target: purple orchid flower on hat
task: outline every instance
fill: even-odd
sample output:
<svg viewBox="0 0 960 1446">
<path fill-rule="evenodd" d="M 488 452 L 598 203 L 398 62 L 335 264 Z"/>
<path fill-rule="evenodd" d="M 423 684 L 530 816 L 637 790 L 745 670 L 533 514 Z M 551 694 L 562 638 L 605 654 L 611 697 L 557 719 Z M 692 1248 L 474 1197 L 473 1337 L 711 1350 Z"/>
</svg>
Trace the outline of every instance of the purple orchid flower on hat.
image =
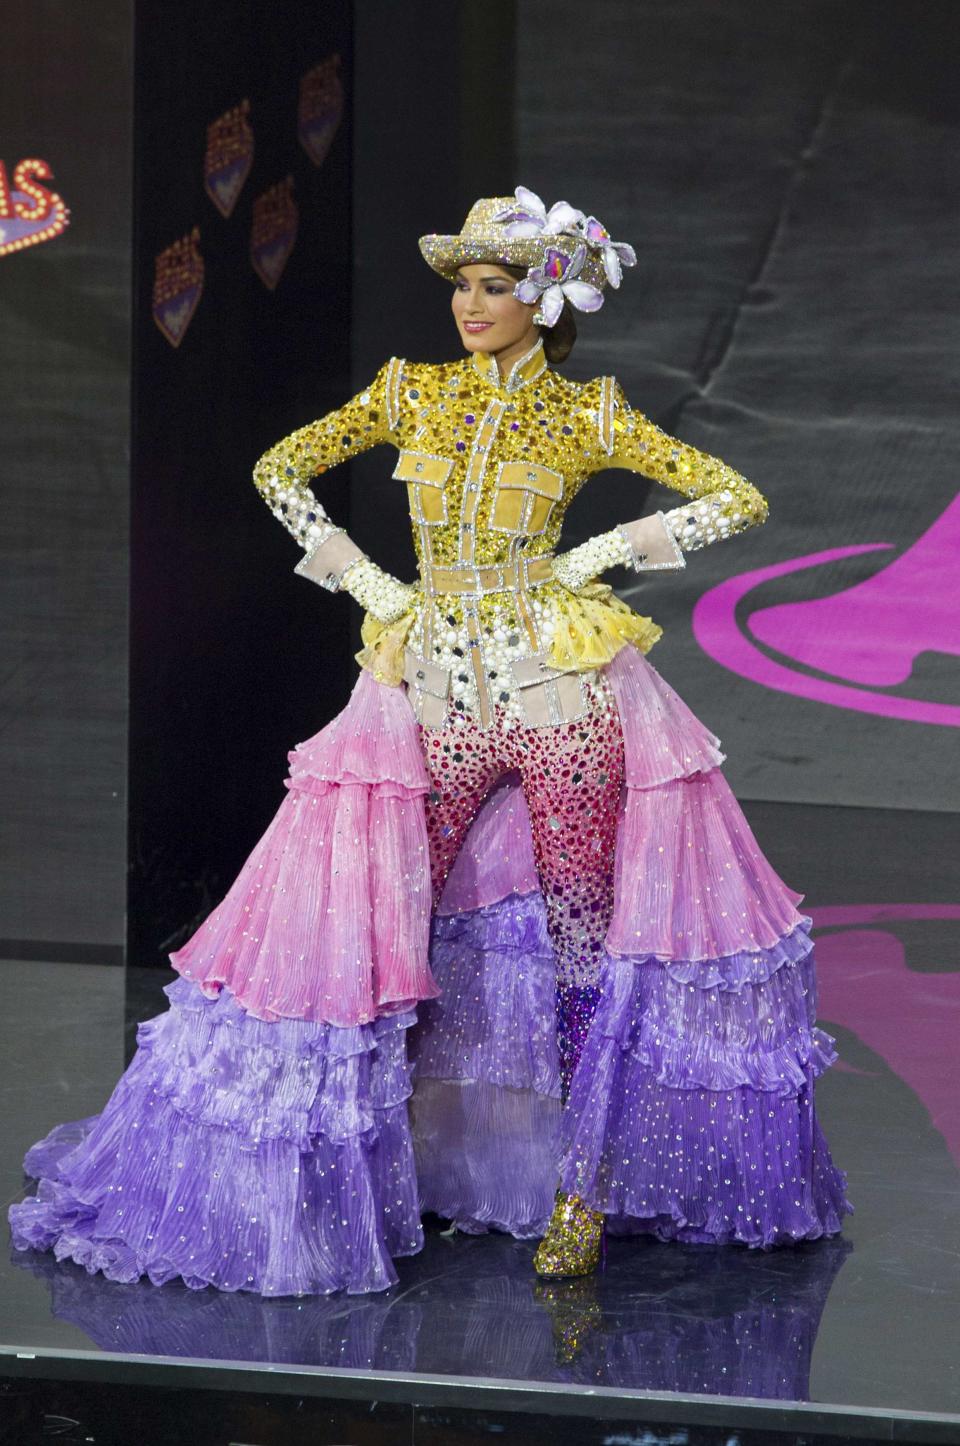
<svg viewBox="0 0 960 1446">
<path fill-rule="evenodd" d="M 494 215 L 493 220 L 505 223 L 506 234 L 511 237 L 533 236 L 543 233 L 554 235 L 568 233 L 582 235 L 585 218 L 584 214 L 564 201 L 557 202 L 548 210 L 540 197 L 521 185 L 514 189 L 517 205 L 500 211 Z"/>
<path fill-rule="evenodd" d="M 541 303 L 533 319 L 537 324 L 552 327 L 561 315 L 565 299 L 578 309 L 587 312 L 597 311 L 603 304 L 603 295 L 597 287 L 578 279 L 586 257 L 586 247 L 581 243 L 576 246 L 572 255 L 553 247 L 547 247 L 541 266 L 529 268 L 527 276 L 517 283 L 513 294 L 524 303 Z"/>
<path fill-rule="evenodd" d="M 515 189 L 516 205 L 499 210 L 492 219 L 503 224 L 508 237 L 569 236 L 577 243 L 573 254 L 549 247 L 540 267 L 531 267 L 526 278 L 515 287 L 514 296 L 529 302 L 542 298 L 541 308 L 535 319 L 541 325 L 553 326 L 559 316 L 565 297 L 581 310 L 594 312 L 604 303 L 599 288 L 578 279 L 588 251 L 600 252 L 605 275 L 612 287 L 619 288 L 623 267 L 637 265 L 636 253 L 630 244 L 613 241 L 605 226 L 597 219 L 561 201 L 547 209 L 542 199 L 527 188 L 518 185 Z"/>
<path fill-rule="evenodd" d="M 608 231 L 595 216 L 585 217 L 583 228 L 584 237 L 590 248 L 601 250 L 604 269 L 611 287 L 618 288 L 622 277 L 622 266 L 636 266 L 637 258 L 634 248 L 627 243 L 613 241 Z"/>
</svg>

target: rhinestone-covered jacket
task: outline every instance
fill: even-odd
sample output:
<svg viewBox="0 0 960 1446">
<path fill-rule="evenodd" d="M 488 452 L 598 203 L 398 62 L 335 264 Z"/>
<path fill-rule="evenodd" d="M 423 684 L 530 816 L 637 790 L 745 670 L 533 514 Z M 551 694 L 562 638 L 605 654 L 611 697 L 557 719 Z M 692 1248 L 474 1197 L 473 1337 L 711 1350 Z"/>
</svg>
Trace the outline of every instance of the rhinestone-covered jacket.
<svg viewBox="0 0 960 1446">
<path fill-rule="evenodd" d="M 451 694 L 456 706 L 489 720 L 499 705 L 508 717 L 521 718 L 510 668 L 517 658 L 544 654 L 551 665 L 583 672 L 602 666 L 629 640 L 646 651 L 660 631 L 630 609 L 605 586 L 594 584 L 575 595 L 550 576 L 550 564 L 568 505 L 591 475 L 606 468 L 628 468 L 701 502 L 675 530 L 686 551 L 765 521 L 767 508 L 760 491 L 726 463 L 664 433 L 628 403 L 618 382 L 608 376 L 577 383 L 549 367 L 540 341 L 501 379 L 495 357 L 479 352 L 452 363 L 424 364 L 392 358 L 381 367 L 370 386 L 340 408 L 289 435 L 267 451 L 256 464 L 254 482 L 273 511 L 307 549 L 328 521 L 307 483 L 338 463 L 383 442 L 399 453 L 392 477 L 407 488 L 420 578 L 412 611 L 397 623 L 382 626 L 367 615 L 361 661 L 385 681 L 398 682 L 402 649 L 451 671 Z"/>
</svg>

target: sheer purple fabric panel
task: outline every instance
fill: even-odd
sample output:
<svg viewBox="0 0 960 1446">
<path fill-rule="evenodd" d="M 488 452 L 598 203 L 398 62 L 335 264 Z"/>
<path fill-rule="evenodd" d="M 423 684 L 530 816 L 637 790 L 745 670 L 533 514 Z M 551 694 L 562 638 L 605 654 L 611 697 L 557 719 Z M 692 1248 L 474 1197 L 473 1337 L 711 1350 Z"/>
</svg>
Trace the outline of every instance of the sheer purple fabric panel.
<svg viewBox="0 0 960 1446">
<path fill-rule="evenodd" d="M 467 913 L 434 918 L 430 964 L 443 993 L 423 1006 L 410 1044 L 416 1079 L 412 1118 L 422 1205 L 474 1234 L 494 1227 L 524 1238 L 541 1235 L 552 1208 L 559 1158 L 560 1085 L 555 1014 L 555 969 L 540 892 Z"/>
<path fill-rule="evenodd" d="M 400 1014 L 351 1030 L 299 1021 L 264 1023 L 247 1014 L 227 992 L 211 1002 L 182 979 L 169 986 L 170 1010 L 140 1026 L 138 1053 L 101 1114 L 80 1124 L 60 1126 L 28 1153 L 24 1168 L 40 1180 L 38 1194 L 10 1210 L 14 1242 L 18 1248 L 48 1249 L 117 1281 L 131 1281 L 145 1275 L 156 1284 L 180 1276 L 187 1285 L 272 1295 L 383 1290 L 397 1279 L 391 1257 L 417 1252 L 422 1242 L 406 1102 L 410 1092 L 404 1040 L 414 1016 Z"/>
</svg>

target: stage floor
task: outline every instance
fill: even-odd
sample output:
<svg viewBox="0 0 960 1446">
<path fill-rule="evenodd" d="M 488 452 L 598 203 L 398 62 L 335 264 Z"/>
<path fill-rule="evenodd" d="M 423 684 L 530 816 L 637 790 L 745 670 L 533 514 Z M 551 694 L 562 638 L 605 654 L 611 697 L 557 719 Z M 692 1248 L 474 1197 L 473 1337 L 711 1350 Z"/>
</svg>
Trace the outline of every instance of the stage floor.
<svg viewBox="0 0 960 1446">
<path fill-rule="evenodd" d="M 842 1060 L 818 1086 L 818 1104 L 835 1159 L 846 1171 L 856 1212 L 838 1239 L 766 1253 L 613 1240 L 604 1271 L 592 1279 L 545 1286 L 532 1275 L 533 1245 L 498 1236 L 449 1238 L 431 1221 L 423 1254 L 398 1263 L 400 1284 L 381 1296 L 269 1301 L 178 1287 L 118 1286 L 42 1255 L 0 1251 L 0 1341 L 7 1352 L 67 1359 L 157 1357 L 322 1371 L 328 1391 L 356 1376 L 410 1384 L 452 1377 L 536 1393 L 590 1389 L 615 1393 L 809 1403 L 877 1414 L 878 1438 L 901 1435 L 889 1423 L 930 1414 L 956 1419 L 942 1440 L 960 1440 L 960 894 L 956 871 L 956 821 L 953 816 L 751 803 L 745 806 L 763 847 L 789 883 L 804 890 L 817 927 L 821 1023 L 836 1037 Z M 135 1021 L 165 1007 L 157 972 L 9 961 L 0 966 L 4 983 L 0 1165 L 5 1203 L 22 1194 L 21 1154 L 51 1124 L 97 1111 L 123 1066 Z"/>
</svg>

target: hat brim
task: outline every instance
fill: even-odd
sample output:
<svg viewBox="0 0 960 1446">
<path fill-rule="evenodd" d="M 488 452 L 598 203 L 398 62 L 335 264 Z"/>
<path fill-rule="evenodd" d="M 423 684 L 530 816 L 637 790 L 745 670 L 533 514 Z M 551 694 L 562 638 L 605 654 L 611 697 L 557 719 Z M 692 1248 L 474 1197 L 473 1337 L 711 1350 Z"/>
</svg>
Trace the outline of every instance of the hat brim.
<svg viewBox="0 0 960 1446">
<path fill-rule="evenodd" d="M 419 238 L 418 245 L 422 256 L 433 270 L 450 281 L 454 280 L 458 269 L 465 265 L 487 262 L 499 265 L 528 267 L 541 264 L 549 245 L 568 250 L 574 245 L 570 237 L 541 234 L 524 237 L 509 237 L 500 234 L 458 235 L 428 234 Z M 608 283 L 601 260 L 588 253 L 581 277 L 601 290 Z"/>
<path fill-rule="evenodd" d="M 473 236 L 429 234 L 419 238 L 419 249 L 427 264 L 440 275 L 453 280 L 460 266 L 482 262 L 528 267 L 541 261 L 547 243 L 542 236 L 508 238 L 501 234 Z"/>
</svg>

